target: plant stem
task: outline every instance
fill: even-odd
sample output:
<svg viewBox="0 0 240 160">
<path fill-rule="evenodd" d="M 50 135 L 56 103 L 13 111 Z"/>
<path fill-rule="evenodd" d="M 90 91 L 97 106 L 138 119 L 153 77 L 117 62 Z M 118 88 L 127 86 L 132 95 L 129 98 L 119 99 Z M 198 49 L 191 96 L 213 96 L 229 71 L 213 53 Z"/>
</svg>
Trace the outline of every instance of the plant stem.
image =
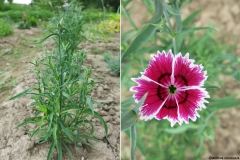
<svg viewBox="0 0 240 160">
<path fill-rule="evenodd" d="M 166 20 L 168 24 L 170 31 L 173 32 L 173 27 L 172 27 L 168 13 L 165 8 L 164 6 L 163 9 L 163 13 Z M 165 1 L 163 0 L 163 6 L 165 3 Z"/>
<path fill-rule="evenodd" d="M 164 8 L 163 10 L 164 16 L 168 24 L 168 28 L 169 27 L 171 33 L 169 34 L 172 36 L 173 46 L 173 52 L 175 56 L 177 53 L 177 47 L 176 42 L 175 35 L 173 35 L 174 31 L 173 32 L 173 27 L 170 20 L 167 10 Z M 165 4 L 165 1 L 163 0 L 163 4 Z"/>
<path fill-rule="evenodd" d="M 178 51 L 177 50 L 176 40 L 174 36 L 172 39 L 173 43 L 173 51 L 174 55 L 176 55 Z"/>
<path fill-rule="evenodd" d="M 59 34 L 58 38 L 59 36 L 59 47 L 58 45 L 59 49 L 58 47 L 59 51 L 59 55 L 60 67 L 60 109 L 59 107 L 60 111 L 61 114 L 62 100 L 62 90 L 63 78 L 62 67 L 62 63 L 61 48 L 61 27 L 59 30 L 58 36 Z"/>
</svg>

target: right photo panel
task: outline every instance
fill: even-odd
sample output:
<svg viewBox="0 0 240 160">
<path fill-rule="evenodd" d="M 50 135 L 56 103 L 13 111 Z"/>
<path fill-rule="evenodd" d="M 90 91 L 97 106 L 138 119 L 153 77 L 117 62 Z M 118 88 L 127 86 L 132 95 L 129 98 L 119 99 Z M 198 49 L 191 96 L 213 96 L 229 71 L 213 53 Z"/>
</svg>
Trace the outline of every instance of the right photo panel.
<svg viewBox="0 0 240 160">
<path fill-rule="evenodd" d="M 121 160 L 189 160 L 222 159 L 240 159 L 240 125 L 238 121 L 240 117 L 240 69 L 240 18 L 240 2 L 236 0 L 227 1 L 223 0 L 211 0 L 207 1 L 187 0 L 121 0 Z"/>
</svg>

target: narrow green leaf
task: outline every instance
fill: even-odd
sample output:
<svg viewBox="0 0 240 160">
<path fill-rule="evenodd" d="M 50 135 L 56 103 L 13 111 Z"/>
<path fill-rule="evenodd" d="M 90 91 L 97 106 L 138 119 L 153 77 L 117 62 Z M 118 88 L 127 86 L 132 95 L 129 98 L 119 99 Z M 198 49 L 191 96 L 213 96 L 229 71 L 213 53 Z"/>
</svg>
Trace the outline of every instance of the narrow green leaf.
<svg viewBox="0 0 240 160">
<path fill-rule="evenodd" d="M 87 100 L 87 103 L 92 111 L 92 114 L 94 114 L 94 108 L 92 104 L 91 97 L 90 96 L 86 96 Z"/>
<path fill-rule="evenodd" d="M 141 99 L 133 109 L 137 114 L 139 111 L 140 106 L 141 107 L 145 100 L 148 94 L 149 93 L 145 93 L 143 97 Z"/>
<path fill-rule="evenodd" d="M 49 132 L 52 127 L 53 114 L 52 112 L 49 116 L 49 122 L 48 126 L 48 130 Z"/>
<path fill-rule="evenodd" d="M 59 121 L 60 127 L 61 125 L 62 130 L 68 137 L 70 139 L 73 141 L 74 137 L 73 139 L 73 134 L 70 129 L 66 128 L 63 124 L 63 123 Z"/>
<path fill-rule="evenodd" d="M 214 85 L 209 84 L 205 84 L 204 87 L 204 88 L 211 89 L 219 89 L 219 87 Z"/>
<path fill-rule="evenodd" d="M 154 24 L 160 22 L 161 19 L 163 14 L 163 1 L 161 0 L 155 0 L 155 12 L 153 16 L 149 21 L 143 23 L 151 24 Z"/>
<path fill-rule="evenodd" d="M 174 16 L 176 23 L 176 28 L 177 28 L 176 32 L 179 33 L 180 33 L 182 29 L 182 25 L 181 14 L 177 15 L 174 15 Z M 179 12 L 180 12 L 179 9 L 177 2 L 178 3 L 176 0 L 174 4 L 174 9 L 178 11 Z"/>
<path fill-rule="evenodd" d="M 192 27 L 188 28 L 182 28 L 182 31 L 176 35 L 180 34 L 190 32 L 201 30 L 210 30 L 217 31 L 213 28 L 209 27 Z"/>
<path fill-rule="evenodd" d="M 67 98 L 67 99 L 71 101 L 72 104 L 76 107 L 77 107 L 75 103 L 70 95 L 63 91 L 62 94 L 63 96 Z"/>
<path fill-rule="evenodd" d="M 214 111 L 210 113 L 205 120 L 205 123 L 202 123 L 198 129 L 199 130 L 195 133 L 198 134 L 202 135 L 205 130 L 204 130 L 208 125 L 209 121 L 216 111 Z"/>
<path fill-rule="evenodd" d="M 27 119 L 22 123 L 17 126 L 16 128 L 19 128 L 27 124 L 28 123 L 32 122 L 36 122 L 36 123 L 40 122 L 42 117 L 40 116 L 36 117 L 31 117 Z M 38 120 L 35 120 L 36 119 Z"/>
<path fill-rule="evenodd" d="M 138 149 L 139 149 L 143 156 L 144 155 L 146 154 L 145 148 L 146 149 L 141 139 L 141 137 L 137 136 L 136 135 L 137 140 L 136 141 L 136 145 Z M 129 130 L 125 131 L 125 132 L 130 139 L 130 130 Z"/>
<path fill-rule="evenodd" d="M 35 88 L 28 88 L 28 89 L 10 98 L 9 100 L 13 100 L 17 98 L 19 98 L 26 95 L 26 94 L 30 94 L 28 93 L 30 92 Z"/>
<path fill-rule="evenodd" d="M 52 36 L 60 36 L 56 33 L 52 33 L 54 34 L 51 34 L 44 38 L 40 41 L 38 42 L 36 42 L 36 44 L 40 44 L 41 43 Z"/>
<path fill-rule="evenodd" d="M 102 107 L 104 107 L 104 105 L 94 100 L 92 100 L 92 103 L 94 103 Z"/>
<path fill-rule="evenodd" d="M 62 160 L 62 143 L 60 138 L 59 140 L 58 145 L 57 149 L 58 147 L 58 160 Z"/>
<path fill-rule="evenodd" d="M 58 146 L 57 133 L 57 128 L 58 130 L 56 123 L 53 128 L 53 141 L 57 149 L 58 152 L 59 150 Z"/>
<path fill-rule="evenodd" d="M 78 124 L 80 127 L 82 123 L 84 124 L 84 123 L 89 123 L 91 125 L 91 132 L 90 133 L 88 132 L 89 134 L 92 134 L 94 132 L 94 126 L 91 121 L 87 119 L 81 120 L 76 122 L 76 124 Z M 86 132 L 87 133 L 87 132 Z"/>
<path fill-rule="evenodd" d="M 134 103 L 135 102 L 133 97 L 131 97 L 121 102 L 121 107 L 126 107 Z"/>
<path fill-rule="evenodd" d="M 203 136 L 200 136 L 199 145 L 198 149 L 196 151 L 196 155 L 199 155 L 203 145 L 204 140 Z"/>
<path fill-rule="evenodd" d="M 234 71 L 233 76 L 239 83 L 240 81 L 240 70 L 238 69 Z"/>
<path fill-rule="evenodd" d="M 40 111 L 44 113 L 44 115 L 47 115 L 47 107 L 46 109 L 45 105 L 43 105 L 37 108 L 34 108 L 32 109 Z"/>
<path fill-rule="evenodd" d="M 184 124 L 176 128 L 162 129 L 166 132 L 172 134 L 177 134 L 182 133 L 189 129 L 194 129 L 198 128 L 198 125 L 192 124 Z"/>
<path fill-rule="evenodd" d="M 122 60 L 127 57 L 132 53 L 136 51 L 144 45 L 151 37 L 155 32 L 157 27 L 152 25 L 152 24 L 156 24 L 160 22 L 163 14 L 163 1 L 161 0 L 155 0 L 155 12 L 151 20 L 144 23 L 151 23 L 142 29 L 137 36 L 133 41 L 128 48 L 124 53 L 122 56 Z"/>
<path fill-rule="evenodd" d="M 73 160 L 73 156 L 71 150 L 70 150 L 68 146 L 67 148 L 67 146 L 64 142 L 63 145 L 67 151 L 67 152 L 69 155 L 71 160 Z"/>
<path fill-rule="evenodd" d="M 131 153 L 131 160 L 134 160 L 135 151 L 136 147 L 136 140 L 137 138 L 136 127 L 134 124 L 132 127 L 131 125 L 130 132 L 130 139 Z"/>
<path fill-rule="evenodd" d="M 70 110 L 66 110 L 60 113 L 60 116 L 62 113 L 62 115 L 73 112 L 74 111 L 81 110 L 79 109 L 68 109 Z"/>
<path fill-rule="evenodd" d="M 121 112 L 125 112 L 125 111 L 129 110 L 129 108 L 132 104 L 136 103 L 135 102 L 133 97 L 131 97 L 127 99 L 122 102 L 121 103 Z"/>
<path fill-rule="evenodd" d="M 180 11 L 173 8 L 169 5 L 165 3 L 164 4 L 164 5 L 167 11 L 172 14 L 175 15 L 181 15 L 181 12 L 178 12 Z"/>
<path fill-rule="evenodd" d="M 81 138 L 84 138 L 90 140 L 99 141 L 97 142 L 101 141 L 92 136 L 84 135 L 80 135 Z"/>
<path fill-rule="evenodd" d="M 81 144 L 86 145 L 90 147 L 91 149 L 96 150 L 93 146 L 86 141 L 85 141 L 81 139 L 79 139 L 78 142 L 83 143 Z M 79 148 L 83 148 L 83 146 L 76 144 L 74 145 Z"/>
<path fill-rule="evenodd" d="M 230 95 L 232 96 L 228 96 L 220 99 L 211 99 L 209 100 L 210 102 L 209 106 L 208 104 L 208 109 L 212 111 L 216 111 L 222 109 L 229 108 L 233 107 L 240 106 L 240 101 L 238 98 L 237 100 L 235 95 Z"/>
<path fill-rule="evenodd" d="M 191 21 L 192 23 L 194 19 L 198 16 L 201 11 L 202 10 L 198 10 L 194 12 L 184 20 L 183 21 L 183 26 L 187 26 L 191 24 Z"/>
<path fill-rule="evenodd" d="M 136 123 L 138 119 L 138 117 L 136 113 L 137 112 L 132 111 L 134 110 L 130 110 L 128 111 L 127 111 L 121 114 L 121 131 L 124 131 L 128 129 Z"/>
<path fill-rule="evenodd" d="M 135 24 L 132 19 L 129 15 L 127 11 L 126 10 L 123 5 L 119 5 L 121 6 L 121 14 L 125 16 L 128 21 L 132 26 L 135 30 L 138 30 L 137 26 Z"/>
<path fill-rule="evenodd" d="M 104 127 L 106 135 L 106 137 L 107 139 L 108 129 L 107 125 L 105 121 L 98 113 L 94 111 L 94 113 L 93 115 L 91 109 L 86 109 L 88 110 L 84 110 L 84 113 L 87 113 L 94 116 L 96 118 L 100 120 Z"/>
<path fill-rule="evenodd" d="M 129 56 L 132 53 L 136 51 L 140 48 L 147 42 L 148 42 L 148 41 L 155 32 L 156 30 L 156 26 L 150 25 L 150 24 L 148 25 L 141 30 L 141 31 L 133 41 L 128 48 L 123 54 L 122 56 L 122 60 Z"/>
<path fill-rule="evenodd" d="M 51 160 L 52 155 L 55 144 L 54 146 L 54 142 L 52 142 L 50 148 L 48 152 L 47 160 Z"/>
<path fill-rule="evenodd" d="M 37 133 L 41 131 L 41 127 L 38 127 L 37 129 L 29 131 L 27 131 L 25 132 L 31 135 L 30 138 L 31 138 Z"/>
</svg>

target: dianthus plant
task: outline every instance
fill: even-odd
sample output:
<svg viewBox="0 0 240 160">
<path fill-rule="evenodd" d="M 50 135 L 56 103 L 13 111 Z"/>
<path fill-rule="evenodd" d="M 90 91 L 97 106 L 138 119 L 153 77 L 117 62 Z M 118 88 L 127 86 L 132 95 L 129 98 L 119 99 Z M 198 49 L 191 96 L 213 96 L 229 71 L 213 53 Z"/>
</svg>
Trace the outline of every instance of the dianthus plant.
<svg viewBox="0 0 240 160">
<path fill-rule="evenodd" d="M 90 146 L 88 147 L 94 148 L 88 143 L 87 139 L 92 140 L 98 140 L 93 137 L 94 127 L 89 117 L 93 116 L 101 121 L 105 129 L 106 134 L 107 136 L 108 129 L 106 123 L 98 113 L 94 111 L 93 104 L 94 103 L 101 105 L 101 104 L 93 100 L 89 95 L 95 83 L 94 80 L 90 80 L 91 68 L 83 66 L 83 61 L 86 56 L 86 54 L 81 51 L 75 52 L 76 48 L 82 39 L 82 32 L 83 20 L 81 8 L 75 8 L 78 6 L 70 4 L 61 15 L 53 20 L 58 23 L 53 24 L 52 34 L 45 38 L 54 37 L 55 42 L 57 49 L 43 56 L 41 60 L 36 60 L 32 63 L 36 68 L 31 70 L 36 74 L 37 86 L 29 89 L 11 98 L 11 100 L 29 94 L 31 99 L 33 99 L 32 108 L 36 111 L 34 116 L 27 119 L 16 128 L 29 124 L 35 124 L 38 126 L 33 130 L 25 132 L 29 133 L 32 137 L 36 134 L 39 135 L 39 143 L 47 142 L 51 142 L 47 158 L 49 160 L 51 159 L 54 149 L 56 149 L 58 159 L 61 160 L 63 156 L 63 150 L 67 152 L 71 159 L 74 158 L 68 145 L 73 144 L 77 147 Z"/>
<path fill-rule="evenodd" d="M 163 121 L 168 120 L 172 128 L 177 122 L 180 126 L 184 123 L 188 124 L 190 120 L 196 121 L 197 117 L 201 117 L 198 111 L 206 107 L 204 103 L 208 103 L 207 98 L 210 98 L 209 94 L 204 87 L 204 83 L 207 78 L 207 72 L 201 64 L 195 64 L 193 59 L 191 59 L 191 54 L 178 52 L 176 37 L 183 32 L 189 32 L 202 29 L 211 29 L 207 27 L 191 28 L 183 28 L 182 25 L 180 7 L 183 4 L 184 0 L 171 0 L 167 3 L 163 0 L 155 0 L 154 3 L 155 10 L 152 19 L 146 22 L 147 24 L 139 33 L 122 55 L 122 62 L 135 53 L 141 52 L 141 48 L 156 32 L 165 33 L 165 35 L 171 37 L 172 41 L 171 49 L 166 48 L 165 50 L 157 51 L 156 49 L 157 54 L 152 54 L 147 68 L 142 72 L 140 77 L 130 78 L 138 85 L 130 87 L 130 91 L 134 92 L 133 99 L 129 98 L 122 102 L 121 117 L 121 130 L 124 131 L 130 129 L 131 153 L 131 159 L 134 159 L 134 152 L 136 144 L 136 123 L 138 118 L 145 121 L 154 119 Z M 138 104 L 133 109 L 129 109 L 129 105 L 132 101 L 133 100 Z M 174 18 L 176 28 L 171 24 L 169 13 Z M 133 25 L 133 23 L 128 15 L 125 16 Z M 151 2 L 143 2 L 147 5 L 152 5 Z"/>
</svg>

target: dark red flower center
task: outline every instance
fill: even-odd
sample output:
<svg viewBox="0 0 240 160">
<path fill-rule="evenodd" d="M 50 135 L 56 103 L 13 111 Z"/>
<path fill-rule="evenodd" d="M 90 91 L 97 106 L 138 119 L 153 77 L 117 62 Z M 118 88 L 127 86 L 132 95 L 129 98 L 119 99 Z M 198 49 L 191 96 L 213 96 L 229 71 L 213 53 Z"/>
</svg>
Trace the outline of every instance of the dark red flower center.
<svg viewBox="0 0 240 160">
<path fill-rule="evenodd" d="M 166 74 L 162 74 L 158 79 L 158 83 L 159 83 L 166 86 L 168 83 L 168 88 L 165 88 L 159 85 L 157 89 L 157 95 L 159 99 L 163 101 L 167 98 L 169 94 L 174 95 L 177 91 L 177 87 L 174 85 L 173 84 L 169 85 L 170 80 L 171 82 L 171 74 L 169 73 L 164 73 Z M 179 91 L 177 98 L 178 104 L 182 104 L 186 102 L 188 98 L 188 92 L 186 91 Z M 175 79 L 175 83 L 177 83 L 181 85 L 182 86 L 187 86 L 188 82 L 185 77 L 181 75 L 178 75 L 174 77 Z M 177 107 L 177 105 L 175 99 L 168 99 L 163 106 L 164 107 L 169 108 L 167 109 L 172 109 Z"/>
<path fill-rule="evenodd" d="M 182 85 L 188 86 L 188 82 L 186 78 L 184 76 L 180 75 L 177 75 L 173 78 L 175 78 L 175 82 L 177 82 Z"/>
<path fill-rule="evenodd" d="M 168 95 L 169 94 L 167 89 L 162 87 L 159 85 L 157 89 L 157 95 L 160 100 L 164 100 Z M 162 73 L 158 79 L 158 83 L 162 84 L 163 85 L 167 85 L 169 83 L 171 75 L 171 73 L 164 73 L 163 75 Z"/>
</svg>

